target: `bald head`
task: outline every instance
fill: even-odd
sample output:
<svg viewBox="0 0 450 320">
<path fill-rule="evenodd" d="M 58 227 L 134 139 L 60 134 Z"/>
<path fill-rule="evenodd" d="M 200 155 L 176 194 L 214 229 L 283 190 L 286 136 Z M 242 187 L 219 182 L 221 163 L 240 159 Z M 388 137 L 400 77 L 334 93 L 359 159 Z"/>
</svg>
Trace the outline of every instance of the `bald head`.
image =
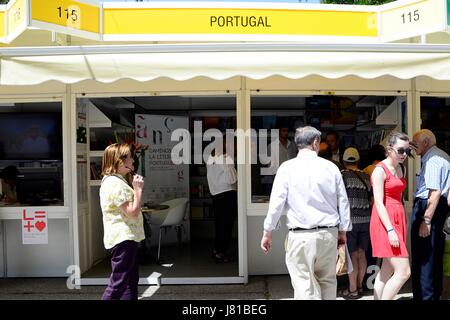
<svg viewBox="0 0 450 320">
<path fill-rule="evenodd" d="M 433 132 L 427 129 L 423 129 L 418 131 L 413 135 L 413 143 L 415 144 L 416 148 L 416 153 L 421 156 L 423 156 L 429 149 L 435 145 L 436 145 L 436 138 Z"/>
<path fill-rule="evenodd" d="M 414 134 L 414 138 L 416 138 L 416 136 L 419 141 L 423 141 L 424 139 L 428 139 L 430 143 L 430 144 L 435 145 L 436 143 L 436 138 L 434 134 L 431 130 L 427 129 L 423 129 L 418 131 Z"/>
</svg>

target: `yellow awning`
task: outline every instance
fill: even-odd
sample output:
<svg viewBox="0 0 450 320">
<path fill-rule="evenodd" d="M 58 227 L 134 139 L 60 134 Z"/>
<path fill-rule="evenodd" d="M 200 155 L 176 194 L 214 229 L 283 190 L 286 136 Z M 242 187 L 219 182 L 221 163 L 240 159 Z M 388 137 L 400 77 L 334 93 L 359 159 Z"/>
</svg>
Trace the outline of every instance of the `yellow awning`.
<svg viewBox="0 0 450 320">
<path fill-rule="evenodd" d="M 179 45 L 175 47 L 135 46 L 66 47 L 7 49 L 0 49 L 0 85 L 31 85 L 53 80 L 65 83 L 73 83 L 85 80 L 95 80 L 108 83 L 127 78 L 142 81 L 165 77 L 177 80 L 185 80 L 197 77 L 206 77 L 219 80 L 240 76 L 256 79 L 278 76 L 294 79 L 317 75 L 333 79 L 351 75 L 369 79 L 388 75 L 403 79 L 409 79 L 419 76 L 426 76 L 440 80 L 450 80 L 450 52 L 448 46 L 415 46 L 413 50 L 400 50 L 398 46 L 362 46 L 350 48 L 341 46 L 300 46 L 285 46 L 279 45 L 267 46 L 263 45 L 247 47 L 243 44 L 229 45 L 228 47 Z"/>
</svg>

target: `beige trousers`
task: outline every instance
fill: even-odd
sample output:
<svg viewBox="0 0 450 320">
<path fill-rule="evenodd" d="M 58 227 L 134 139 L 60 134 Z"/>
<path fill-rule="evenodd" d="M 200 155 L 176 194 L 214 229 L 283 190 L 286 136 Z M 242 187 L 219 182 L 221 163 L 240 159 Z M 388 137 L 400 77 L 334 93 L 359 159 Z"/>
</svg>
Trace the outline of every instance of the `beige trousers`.
<svg viewBox="0 0 450 320">
<path fill-rule="evenodd" d="M 303 300 L 335 300 L 337 287 L 336 270 L 337 246 L 338 228 L 331 228 L 327 229 L 294 231 L 289 231 L 285 241 L 286 259 L 286 263 L 294 290 L 294 299 Z"/>
</svg>

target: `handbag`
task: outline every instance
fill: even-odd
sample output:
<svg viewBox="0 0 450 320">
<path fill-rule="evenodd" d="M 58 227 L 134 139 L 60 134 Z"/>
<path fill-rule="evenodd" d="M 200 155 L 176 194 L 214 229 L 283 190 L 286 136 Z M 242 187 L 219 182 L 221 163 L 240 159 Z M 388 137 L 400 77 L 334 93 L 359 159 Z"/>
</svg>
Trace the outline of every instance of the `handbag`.
<svg viewBox="0 0 450 320">
<path fill-rule="evenodd" d="M 347 245 L 346 244 L 338 247 L 337 251 L 336 272 L 336 276 L 340 276 L 351 273 L 353 271 L 353 267 Z"/>
</svg>

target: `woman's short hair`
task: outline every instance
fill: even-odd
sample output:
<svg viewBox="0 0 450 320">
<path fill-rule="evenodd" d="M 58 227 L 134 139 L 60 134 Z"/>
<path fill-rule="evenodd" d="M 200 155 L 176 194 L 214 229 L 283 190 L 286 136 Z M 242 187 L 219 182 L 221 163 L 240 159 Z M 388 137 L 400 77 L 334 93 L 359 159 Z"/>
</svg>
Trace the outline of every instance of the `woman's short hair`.
<svg viewBox="0 0 450 320">
<path fill-rule="evenodd" d="M 301 127 L 296 129 L 295 138 L 295 142 L 298 148 L 299 149 L 303 149 L 307 147 L 312 145 L 315 140 L 318 140 L 320 143 L 322 133 L 318 130 L 315 128 L 311 126 L 304 126 L 306 127 Z"/>
<path fill-rule="evenodd" d="M 410 142 L 410 140 L 408 136 L 405 133 L 393 131 L 389 136 L 386 145 L 386 149 L 388 150 L 394 146 L 398 141 L 399 140 Z M 414 156 L 411 152 L 411 148 L 410 147 L 408 152 L 407 150 L 407 156 L 411 158 L 414 158 Z"/>
<path fill-rule="evenodd" d="M 127 158 L 130 153 L 131 155 L 131 149 L 129 144 L 114 143 L 108 146 L 105 150 L 103 155 L 102 164 L 102 175 L 109 175 L 115 173 L 117 173 L 119 165 L 124 162 L 122 161 Z"/>
<path fill-rule="evenodd" d="M 404 133 L 395 131 L 390 133 L 388 138 L 386 144 L 387 147 L 391 147 L 395 145 L 399 139 L 400 140 L 401 140 L 409 142 L 410 140 L 408 136 Z"/>
</svg>

